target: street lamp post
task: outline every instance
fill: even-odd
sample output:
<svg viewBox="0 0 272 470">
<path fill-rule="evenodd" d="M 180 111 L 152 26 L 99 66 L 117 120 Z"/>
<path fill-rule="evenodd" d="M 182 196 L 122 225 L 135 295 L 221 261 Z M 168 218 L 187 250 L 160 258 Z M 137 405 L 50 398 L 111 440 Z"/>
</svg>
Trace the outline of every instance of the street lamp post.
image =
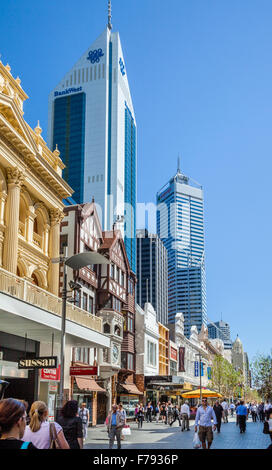
<svg viewBox="0 0 272 470">
<path fill-rule="evenodd" d="M 67 258 L 67 252 L 68 248 L 66 246 L 64 249 L 64 255 L 52 260 L 53 263 L 58 263 L 63 262 L 63 277 L 62 300 L 62 313 L 61 336 L 61 341 L 60 364 L 60 379 L 59 400 L 58 409 L 63 405 L 64 397 L 64 377 L 65 355 L 66 320 L 67 294 L 67 265 L 74 270 L 78 270 L 82 268 L 90 265 L 99 264 L 110 264 L 110 261 L 102 255 L 96 252 L 86 252 L 77 254 Z"/>
<path fill-rule="evenodd" d="M 201 353 L 197 353 L 199 354 L 195 354 L 197 355 L 195 356 L 199 358 L 199 368 L 200 384 L 200 404 L 202 401 L 202 385 L 201 370 L 201 360 L 202 358 Z"/>
</svg>

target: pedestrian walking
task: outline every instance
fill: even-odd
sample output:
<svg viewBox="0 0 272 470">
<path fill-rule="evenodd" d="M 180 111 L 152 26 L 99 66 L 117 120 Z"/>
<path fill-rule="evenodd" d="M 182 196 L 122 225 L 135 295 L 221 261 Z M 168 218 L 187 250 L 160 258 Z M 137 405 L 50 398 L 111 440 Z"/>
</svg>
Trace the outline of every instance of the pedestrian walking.
<svg viewBox="0 0 272 470">
<path fill-rule="evenodd" d="M 167 411 L 167 416 L 166 414 L 167 422 L 170 426 L 171 426 L 173 419 L 173 406 L 171 402 L 168 402 Z"/>
<path fill-rule="evenodd" d="M 231 402 L 229 406 L 230 411 L 231 413 L 231 417 L 235 416 L 234 415 L 235 406 L 233 402 Z"/>
<path fill-rule="evenodd" d="M 220 400 L 216 400 L 215 404 L 213 408 L 215 415 L 216 415 L 217 423 L 216 428 L 217 426 L 217 432 L 220 433 L 221 425 L 221 423 L 224 411 L 222 406 L 219 401 Z"/>
<path fill-rule="evenodd" d="M 148 402 L 147 406 L 146 407 L 146 421 L 151 423 L 152 422 L 152 418 L 153 406 L 152 407 L 151 402 Z"/>
<path fill-rule="evenodd" d="M 0 430 L 1 434 L 0 441 L 0 450 L 9 449 L 36 449 L 35 445 L 30 442 L 26 442 L 22 440 L 24 433 L 26 425 L 26 420 L 27 416 L 26 409 L 22 401 L 11 398 L 7 398 L 0 401 Z M 4 465 L 3 461 L 1 465 Z"/>
<path fill-rule="evenodd" d="M 84 402 L 82 402 L 80 408 L 78 412 L 78 414 L 82 421 L 83 435 L 83 441 L 84 443 L 87 438 L 88 430 L 90 418 L 89 411 L 86 407 L 86 403 Z"/>
<path fill-rule="evenodd" d="M 264 406 L 264 411 L 266 419 L 268 420 L 270 415 L 270 409 L 272 409 L 272 406 L 270 402 L 268 400 Z"/>
<path fill-rule="evenodd" d="M 60 412 L 60 416 L 56 420 L 58 424 L 60 424 L 63 430 L 64 435 L 71 449 L 83 449 L 83 432 L 82 419 L 78 415 L 78 404 L 76 400 L 70 400 L 65 403 Z"/>
<path fill-rule="evenodd" d="M 123 408 L 123 404 L 121 403 L 119 403 L 118 408 L 120 412 L 124 419 L 124 425 L 126 425 L 126 418 L 127 418 L 125 409 Z M 125 438 L 122 432 L 121 433 L 121 440 L 124 440 Z"/>
<path fill-rule="evenodd" d="M 144 419 L 144 410 L 143 406 L 140 405 L 139 409 L 138 410 L 137 416 L 138 424 L 138 429 L 142 428 Z"/>
<path fill-rule="evenodd" d="M 270 409 L 270 412 L 269 417 L 267 421 L 268 421 L 269 429 L 269 433 L 271 441 L 272 443 L 272 409 Z"/>
<path fill-rule="evenodd" d="M 160 412 L 162 420 L 163 421 L 161 422 L 166 424 L 166 405 L 164 401 L 161 406 L 161 410 Z"/>
<path fill-rule="evenodd" d="M 253 422 L 257 422 L 257 407 L 256 403 L 253 403 L 251 406 L 251 412 L 252 420 Z"/>
<path fill-rule="evenodd" d="M 208 450 L 211 447 L 213 439 L 213 429 L 215 432 L 217 422 L 215 413 L 212 407 L 208 405 L 207 398 L 203 398 L 202 403 L 197 410 L 195 422 L 195 432 L 197 432 L 199 424 L 199 428 L 198 435 L 203 447 L 201 448 L 206 449 L 208 444 Z M 211 420 L 213 420 L 213 426 L 211 421 Z M 207 441 L 207 446 L 206 444 Z"/>
<path fill-rule="evenodd" d="M 238 421 L 240 429 L 240 433 L 245 433 L 246 429 L 246 421 L 248 417 L 248 412 L 247 408 L 244 404 L 244 401 L 242 400 L 241 399 L 240 404 L 237 408 L 236 412 L 238 417 Z"/>
<path fill-rule="evenodd" d="M 262 401 L 258 406 L 258 415 L 260 422 L 264 422 L 265 417 L 264 408 L 264 404 Z"/>
<path fill-rule="evenodd" d="M 158 424 L 159 422 L 160 414 L 160 410 L 159 403 L 158 403 L 155 408 L 156 423 Z"/>
<path fill-rule="evenodd" d="M 185 431 L 185 427 L 187 431 L 190 431 L 189 425 L 190 413 L 189 402 L 187 401 L 181 406 L 180 411 L 180 417 L 182 421 L 181 428 L 181 432 Z"/>
<path fill-rule="evenodd" d="M 122 414 L 119 410 L 116 404 L 115 404 L 113 405 L 112 406 L 112 410 L 109 414 L 107 418 L 107 427 L 109 438 L 109 448 L 112 449 L 113 447 L 114 441 L 116 436 L 117 444 L 117 448 L 121 450 L 121 433 L 122 429 L 125 424 L 124 416 Z"/>
<path fill-rule="evenodd" d="M 58 448 L 65 449 L 70 449 L 69 445 L 64 435 L 62 427 L 56 422 L 47 422 L 48 414 L 48 408 L 46 404 L 42 401 L 35 401 L 32 405 L 29 412 L 30 422 L 26 427 L 23 437 L 23 441 L 30 441 L 34 444 L 36 448 L 41 449 L 50 449 L 53 444 L 52 441 L 57 439 Z"/>
<path fill-rule="evenodd" d="M 174 405 L 173 410 L 173 418 L 170 424 L 171 427 L 173 423 L 178 419 L 179 423 L 179 426 L 181 426 L 181 422 L 179 410 L 177 406 L 178 405 Z"/>
<path fill-rule="evenodd" d="M 226 400 L 226 398 L 224 398 L 224 399 L 221 403 L 221 405 L 223 409 L 223 415 L 224 423 L 228 423 L 228 404 Z"/>
</svg>

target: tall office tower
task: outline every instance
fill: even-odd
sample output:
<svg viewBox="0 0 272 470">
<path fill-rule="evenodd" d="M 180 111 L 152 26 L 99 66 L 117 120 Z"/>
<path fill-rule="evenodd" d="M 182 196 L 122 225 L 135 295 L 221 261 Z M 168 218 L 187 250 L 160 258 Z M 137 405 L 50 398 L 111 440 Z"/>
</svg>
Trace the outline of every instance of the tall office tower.
<svg viewBox="0 0 272 470">
<path fill-rule="evenodd" d="M 224 349 L 232 349 L 232 342 L 230 336 L 230 328 L 229 324 L 221 320 L 217 322 L 208 324 L 208 334 L 211 339 L 217 338 L 221 339 L 224 343 Z"/>
<path fill-rule="evenodd" d="M 138 280 L 137 285 L 137 303 L 144 309 L 145 302 L 149 302 L 152 304 L 157 315 L 157 321 L 165 325 L 168 323 L 168 273 L 167 250 L 157 234 L 149 234 L 147 230 L 137 230 L 137 276 Z"/>
<path fill-rule="evenodd" d="M 99 216 L 104 230 L 111 230 L 113 223 L 117 222 L 125 241 L 126 250 L 132 271 L 136 271 L 136 124 L 123 53 L 118 32 L 112 32 L 111 15 L 111 3 L 109 0 L 108 24 L 105 30 L 92 44 L 52 91 L 49 97 L 49 140 L 52 150 L 57 145 L 66 166 L 63 176 L 74 190 L 73 199 L 78 203 L 86 203 L 95 200 Z"/>
<path fill-rule="evenodd" d="M 157 232 L 167 249 L 168 261 L 168 323 L 174 323 L 176 314 L 182 311 L 185 321 L 185 335 L 189 338 L 191 326 L 196 325 L 200 333 L 202 324 L 207 325 L 206 298 L 206 287 L 204 243 L 203 191 L 201 186 L 182 174 L 179 167 L 176 174 L 157 194 Z"/>
</svg>

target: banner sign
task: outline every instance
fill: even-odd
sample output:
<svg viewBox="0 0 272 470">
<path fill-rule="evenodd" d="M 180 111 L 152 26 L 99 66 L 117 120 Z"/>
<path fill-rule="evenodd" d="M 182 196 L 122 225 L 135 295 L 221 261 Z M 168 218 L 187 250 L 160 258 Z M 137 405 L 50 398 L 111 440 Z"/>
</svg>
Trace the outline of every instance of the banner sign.
<svg viewBox="0 0 272 470">
<path fill-rule="evenodd" d="M 208 380 L 211 380 L 212 378 L 212 368 L 211 367 L 207 367 L 207 374 Z"/>
<path fill-rule="evenodd" d="M 41 372 L 41 379 L 48 380 L 59 381 L 60 379 L 60 364 L 57 369 L 42 369 Z"/>
<path fill-rule="evenodd" d="M 170 358 L 176 361 L 177 361 L 177 350 L 171 346 L 170 351 Z"/>
<path fill-rule="evenodd" d="M 185 372 L 185 347 L 180 347 L 179 350 L 179 372 Z"/>
<path fill-rule="evenodd" d="M 97 376 L 98 374 L 98 367 L 96 366 L 81 367 L 75 366 L 71 366 L 70 369 L 70 376 L 90 376 L 88 375 Z"/>
<path fill-rule="evenodd" d="M 197 377 L 199 376 L 199 363 L 200 362 L 196 361 L 194 363 L 194 376 Z"/>
<path fill-rule="evenodd" d="M 19 369 L 34 369 L 53 368 L 57 368 L 57 363 L 58 359 L 56 355 L 51 357 L 45 357 L 29 358 L 25 358 L 19 359 L 18 366 Z"/>
</svg>

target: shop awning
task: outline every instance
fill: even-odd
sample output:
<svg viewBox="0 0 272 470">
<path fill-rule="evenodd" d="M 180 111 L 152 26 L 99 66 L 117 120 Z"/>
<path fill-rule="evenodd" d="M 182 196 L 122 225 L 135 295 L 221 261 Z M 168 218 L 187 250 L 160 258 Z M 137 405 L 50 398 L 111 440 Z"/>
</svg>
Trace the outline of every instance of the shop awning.
<svg viewBox="0 0 272 470">
<path fill-rule="evenodd" d="M 222 398 L 222 395 L 219 393 L 218 392 L 203 388 L 202 390 L 201 388 L 201 393 L 202 397 L 217 397 Z M 200 389 L 198 389 L 182 394 L 183 399 L 184 398 L 200 398 Z"/>
<path fill-rule="evenodd" d="M 106 390 L 99 386 L 95 380 L 90 378 L 82 377 L 75 377 L 75 380 L 79 389 L 83 390 L 87 390 L 95 392 L 106 392 Z"/>
<path fill-rule="evenodd" d="M 139 390 L 135 384 L 120 384 L 128 393 L 136 395 L 143 395 L 143 393 L 139 391 Z"/>
</svg>

